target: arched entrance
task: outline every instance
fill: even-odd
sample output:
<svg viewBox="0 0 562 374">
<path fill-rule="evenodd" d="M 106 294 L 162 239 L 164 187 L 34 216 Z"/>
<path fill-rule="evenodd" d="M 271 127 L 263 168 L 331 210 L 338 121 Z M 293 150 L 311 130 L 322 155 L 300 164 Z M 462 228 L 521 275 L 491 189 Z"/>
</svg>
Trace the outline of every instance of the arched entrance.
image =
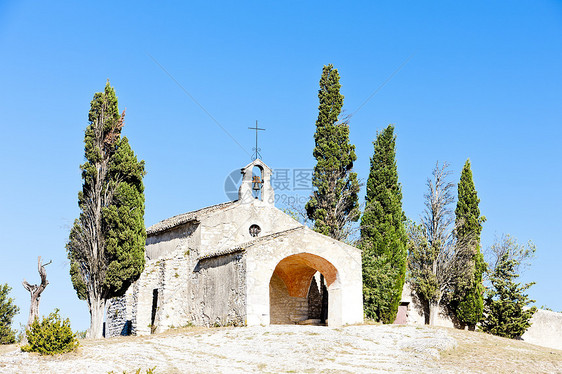
<svg viewBox="0 0 562 374">
<path fill-rule="evenodd" d="M 329 324 L 333 322 L 337 323 L 341 316 L 338 271 L 329 261 L 319 256 L 308 253 L 301 253 L 286 257 L 278 263 L 271 277 L 269 285 L 270 324 L 293 324 L 308 320 L 316 321 Z"/>
</svg>

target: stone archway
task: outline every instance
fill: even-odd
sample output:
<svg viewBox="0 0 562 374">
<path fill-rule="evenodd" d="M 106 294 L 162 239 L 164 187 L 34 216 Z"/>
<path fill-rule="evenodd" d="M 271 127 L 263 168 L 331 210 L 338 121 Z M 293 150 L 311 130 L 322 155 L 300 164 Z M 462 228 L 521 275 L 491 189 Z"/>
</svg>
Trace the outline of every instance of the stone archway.
<svg viewBox="0 0 562 374">
<path fill-rule="evenodd" d="M 271 324 L 292 324 L 301 321 L 311 319 L 311 304 L 313 297 L 309 293 L 312 289 L 311 285 L 316 285 L 321 282 L 319 289 L 321 293 L 324 282 L 327 287 L 328 302 L 327 306 L 327 325 L 339 325 L 341 318 L 341 299 L 338 272 L 334 265 L 322 257 L 308 253 L 300 253 L 283 258 L 276 266 L 271 277 L 269 285 L 270 297 L 269 304 Z M 320 282 L 313 280 L 317 272 L 322 275 Z M 316 303 L 322 303 L 322 297 L 316 296 Z"/>
</svg>

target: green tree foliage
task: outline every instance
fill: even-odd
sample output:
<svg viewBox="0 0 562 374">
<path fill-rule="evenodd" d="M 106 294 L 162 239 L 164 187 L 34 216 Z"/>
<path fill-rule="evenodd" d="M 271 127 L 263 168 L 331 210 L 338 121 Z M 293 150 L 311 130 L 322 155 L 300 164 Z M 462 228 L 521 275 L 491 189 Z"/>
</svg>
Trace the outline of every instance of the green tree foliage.
<svg viewBox="0 0 562 374">
<path fill-rule="evenodd" d="M 405 217 L 402 208 L 402 198 L 401 187 L 399 183 L 395 155 L 395 143 L 394 126 L 390 125 L 377 135 L 374 145 L 374 154 L 371 160 L 369 177 L 367 181 L 366 203 L 365 210 L 361 219 L 361 241 L 363 269 L 363 285 L 364 305 L 366 316 L 387 323 L 392 323 L 395 319 L 403 288 L 405 277 L 407 258 L 406 244 L 407 238 L 404 225 Z"/>
<path fill-rule="evenodd" d="M 438 252 L 433 247 L 429 245 L 423 225 L 419 225 L 409 219 L 407 223 L 408 241 L 408 258 L 409 280 L 415 293 L 417 294 L 421 301 L 425 303 L 429 306 L 429 302 L 439 297 L 438 293 L 439 287 L 437 275 L 433 270 L 437 268 L 436 264 Z"/>
<path fill-rule="evenodd" d="M 516 260 L 510 257 L 509 251 L 502 255 L 490 278 L 492 286 L 488 291 L 484 303 L 484 318 L 481 324 L 482 330 L 499 336 L 511 338 L 519 338 L 530 326 L 529 321 L 536 311 L 536 307 L 524 309 L 528 304 L 534 302 L 534 300 L 530 300 L 524 292 L 535 283 L 530 283 L 522 285 L 513 281 L 519 276 L 515 270 L 520 263 Z"/>
<path fill-rule="evenodd" d="M 121 138 L 121 131 L 125 114 L 119 115 L 116 93 L 107 82 L 104 92 L 94 94 L 89 115 L 89 124 L 85 132 L 85 162 L 81 167 L 82 171 L 83 187 L 78 196 L 78 202 L 81 212 L 70 233 L 67 249 L 71 265 L 70 272 L 72 281 L 79 298 L 87 300 L 91 313 L 90 337 L 101 337 L 103 316 L 107 299 L 124 294 L 131 283 L 138 279 L 144 267 L 144 248 L 146 237 L 144 222 L 144 188 L 142 179 L 145 174 L 143 161 L 138 161 L 126 137 Z"/>
<path fill-rule="evenodd" d="M 473 255 L 470 266 L 474 269 L 468 278 L 464 281 L 459 281 L 456 286 L 451 301 L 451 306 L 460 322 L 468 325 L 473 329 L 476 324 L 481 319 L 483 310 L 483 299 L 484 287 L 482 283 L 482 274 L 486 271 L 486 266 L 483 255 L 480 248 L 480 236 L 482 229 L 482 224 L 486 218 L 480 215 L 479 200 L 473 181 L 470 160 L 467 160 L 463 168 L 458 186 L 458 199 L 455 214 L 455 220 L 456 234 L 461 240 L 466 242 L 470 237 Z"/>
<path fill-rule="evenodd" d="M 0 344 L 10 344 L 15 343 L 16 339 L 16 335 L 17 331 L 12 329 L 12 321 L 14 316 L 19 313 L 19 308 L 15 304 L 13 299 L 8 297 L 9 292 L 11 291 L 11 287 L 9 287 L 7 283 L 3 285 L 0 285 Z"/>
<path fill-rule="evenodd" d="M 77 337 L 72 331 L 69 319 L 61 320 L 58 308 L 47 317 L 43 317 L 41 322 L 36 318 L 26 333 L 28 344 L 22 347 L 22 351 L 29 352 L 36 352 L 42 355 L 51 355 L 70 352 L 77 348 L 79 344 Z"/>
<path fill-rule="evenodd" d="M 447 181 L 449 173 L 446 163 L 442 167 L 436 166 L 433 172 L 433 180 L 427 179 L 428 191 L 425 196 L 425 212 L 420 226 L 413 223 L 408 223 L 408 262 L 410 282 L 414 290 L 429 312 L 426 316 L 426 322 L 433 326 L 442 301 L 450 294 L 458 282 L 463 282 L 470 277 L 473 271 L 471 266 L 474 246 L 472 236 L 460 236 L 455 234 L 453 210 L 449 207 L 454 200 L 451 190 L 455 186 Z"/>
<path fill-rule="evenodd" d="M 308 218 L 314 221 L 314 230 L 338 240 L 346 240 L 349 235 L 349 224 L 358 220 L 360 215 L 358 200 L 359 185 L 356 173 L 352 172 L 353 163 L 356 159 L 355 146 L 351 145 L 349 139 L 349 126 L 347 121 L 338 121 L 343 104 L 343 97 L 340 93 L 339 73 L 331 64 L 324 67 L 320 81 L 319 98 L 319 114 L 316 122 L 315 143 L 313 154 L 317 161 L 314 171 L 312 181 L 315 191 L 305 206 Z"/>
</svg>

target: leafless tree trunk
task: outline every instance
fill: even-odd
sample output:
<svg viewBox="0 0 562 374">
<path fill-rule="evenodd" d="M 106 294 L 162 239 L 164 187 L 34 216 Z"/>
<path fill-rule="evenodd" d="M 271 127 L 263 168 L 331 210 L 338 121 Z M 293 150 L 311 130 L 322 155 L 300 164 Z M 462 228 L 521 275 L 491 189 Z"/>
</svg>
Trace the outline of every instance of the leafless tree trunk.
<svg viewBox="0 0 562 374">
<path fill-rule="evenodd" d="M 29 316 L 28 321 L 26 326 L 26 330 L 30 328 L 35 319 L 39 317 L 39 310 L 40 298 L 41 294 L 49 283 L 47 277 L 45 267 L 53 261 L 50 261 L 42 266 L 41 262 L 41 258 L 39 255 L 38 260 L 38 270 L 41 280 L 40 285 L 30 285 L 25 279 L 22 283 L 25 289 L 29 291 L 31 296 L 31 302 Z"/>
</svg>

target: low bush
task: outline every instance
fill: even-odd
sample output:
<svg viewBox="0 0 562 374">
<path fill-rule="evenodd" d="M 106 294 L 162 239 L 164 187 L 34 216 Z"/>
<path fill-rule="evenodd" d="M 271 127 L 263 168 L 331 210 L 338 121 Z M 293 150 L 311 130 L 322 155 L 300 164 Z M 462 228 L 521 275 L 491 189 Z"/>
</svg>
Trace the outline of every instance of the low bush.
<svg viewBox="0 0 562 374">
<path fill-rule="evenodd" d="M 29 343 L 22 347 L 22 351 L 29 352 L 37 352 L 43 355 L 50 355 L 68 352 L 75 350 L 79 344 L 77 338 L 76 334 L 72 332 L 69 319 L 61 320 L 58 308 L 47 317 L 43 317 L 41 322 L 37 319 L 32 323 L 31 328 L 26 331 L 26 336 Z"/>
</svg>

